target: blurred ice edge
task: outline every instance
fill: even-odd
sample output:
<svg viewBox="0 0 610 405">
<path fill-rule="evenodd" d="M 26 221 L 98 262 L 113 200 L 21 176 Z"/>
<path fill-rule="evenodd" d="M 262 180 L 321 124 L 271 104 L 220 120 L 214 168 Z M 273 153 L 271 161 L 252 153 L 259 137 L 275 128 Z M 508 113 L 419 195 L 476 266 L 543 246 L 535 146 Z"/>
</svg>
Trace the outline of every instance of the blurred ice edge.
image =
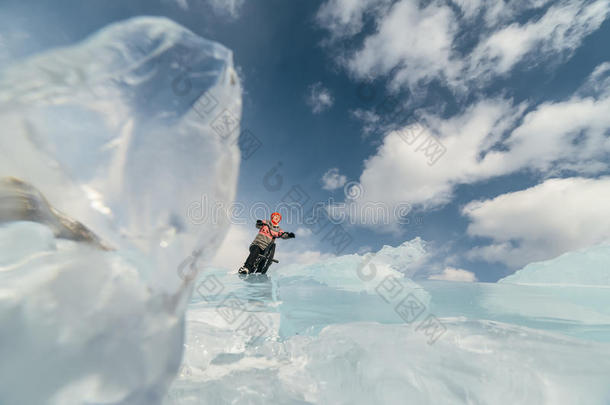
<svg viewBox="0 0 610 405">
<path fill-rule="evenodd" d="M 159 404 L 180 364 L 183 346 L 183 322 L 186 303 L 192 289 L 177 274 L 177 266 L 194 251 L 201 249 L 203 262 L 224 237 L 223 223 L 203 227 L 187 222 L 186 208 L 203 193 L 226 204 L 234 199 L 240 154 L 236 145 L 218 136 L 211 124 L 224 109 L 239 121 L 241 114 L 241 88 L 233 67 L 231 51 L 218 44 L 206 40 L 165 18 L 140 17 L 110 25 L 76 45 L 36 55 L 0 73 L 0 176 L 2 183 L 0 213 L 0 404 Z M 215 110 L 195 111 L 197 101 L 211 94 L 218 103 Z"/>
</svg>

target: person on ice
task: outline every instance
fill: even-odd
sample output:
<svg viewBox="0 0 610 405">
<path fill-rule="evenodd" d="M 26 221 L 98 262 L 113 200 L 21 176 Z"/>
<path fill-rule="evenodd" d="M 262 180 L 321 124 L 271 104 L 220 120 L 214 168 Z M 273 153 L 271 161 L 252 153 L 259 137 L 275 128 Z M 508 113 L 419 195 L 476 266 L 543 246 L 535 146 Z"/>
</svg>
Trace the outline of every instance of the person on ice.
<svg viewBox="0 0 610 405">
<path fill-rule="evenodd" d="M 288 239 L 295 238 L 295 234 L 292 232 L 285 232 L 279 227 L 279 223 L 281 220 L 281 214 L 275 212 L 271 214 L 271 220 L 256 220 L 256 226 L 259 230 L 259 231 L 249 248 L 250 253 L 243 266 L 239 269 L 239 273 L 253 273 L 257 270 L 254 267 L 256 260 L 260 254 L 262 254 L 272 241 L 276 238 Z"/>
</svg>

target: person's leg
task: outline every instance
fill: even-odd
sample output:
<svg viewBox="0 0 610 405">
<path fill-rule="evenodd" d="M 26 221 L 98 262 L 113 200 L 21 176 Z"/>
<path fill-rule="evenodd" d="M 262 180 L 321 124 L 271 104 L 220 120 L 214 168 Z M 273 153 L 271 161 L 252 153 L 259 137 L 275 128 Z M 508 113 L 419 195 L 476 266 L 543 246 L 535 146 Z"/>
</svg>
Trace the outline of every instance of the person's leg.
<svg viewBox="0 0 610 405">
<path fill-rule="evenodd" d="M 244 265 L 247 269 L 248 268 L 249 272 L 253 272 L 254 271 L 253 267 L 256 260 L 259 254 L 262 253 L 262 249 L 257 245 L 251 245 L 250 248 L 250 253 Z"/>
</svg>

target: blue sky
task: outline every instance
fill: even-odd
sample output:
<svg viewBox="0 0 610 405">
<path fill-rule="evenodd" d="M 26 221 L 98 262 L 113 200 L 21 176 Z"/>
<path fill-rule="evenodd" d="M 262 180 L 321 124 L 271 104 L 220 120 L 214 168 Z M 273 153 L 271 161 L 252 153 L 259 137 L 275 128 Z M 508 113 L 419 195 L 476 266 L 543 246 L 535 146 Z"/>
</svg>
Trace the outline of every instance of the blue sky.
<svg viewBox="0 0 610 405">
<path fill-rule="evenodd" d="M 43 49 L 73 43 L 109 23 L 136 15 L 164 15 L 205 37 L 230 47 L 244 87 L 243 126 L 261 141 L 262 147 L 242 162 L 237 199 L 249 206 L 260 200 L 272 207 L 296 184 L 314 201 L 345 202 L 344 183 L 354 184 L 362 195 L 351 203 L 358 208 L 370 203 L 381 203 L 392 212 L 403 203 L 412 207 L 408 224 L 371 224 L 354 215 L 342 225 L 352 240 L 341 253 L 365 252 L 419 237 L 428 242 L 429 258 L 419 266 L 421 275 L 444 272 L 445 277 L 494 281 L 530 262 L 599 243 L 610 237 L 610 182 L 607 177 L 610 147 L 610 20 L 610 4 L 603 0 L 542 0 L 493 2 L 455 0 L 418 2 L 405 0 L 247 1 L 191 0 L 141 1 L 60 1 L 54 3 L 6 1 L 0 31 L 0 62 L 21 58 Z M 304 224 L 284 224 L 284 228 L 297 231 L 298 238 L 280 247 L 283 262 L 304 262 L 339 253 L 323 234 L 311 235 Z M 230 231 L 222 252 L 246 250 L 255 229 L 237 224 Z M 423 142 L 440 142 L 446 151 L 433 165 L 418 147 Z M 265 186 L 264 177 L 275 166 L 283 184 L 276 192 Z M 411 145 L 405 141 L 415 130 L 421 136 Z"/>
</svg>

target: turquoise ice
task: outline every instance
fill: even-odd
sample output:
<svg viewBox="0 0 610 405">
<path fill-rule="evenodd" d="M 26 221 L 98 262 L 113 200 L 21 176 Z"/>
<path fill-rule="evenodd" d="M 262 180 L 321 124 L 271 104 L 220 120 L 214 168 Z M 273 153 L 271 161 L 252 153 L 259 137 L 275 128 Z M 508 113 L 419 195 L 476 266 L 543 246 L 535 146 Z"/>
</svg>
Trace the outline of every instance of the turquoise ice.
<svg viewBox="0 0 610 405">
<path fill-rule="evenodd" d="M 180 374 L 168 394 L 167 404 L 251 403 L 320 404 L 489 404 L 608 404 L 610 399 L 610 297 L 607 284 L 597 282 L 608 278 L 610 246 L 600 246 L 531 265 L 498 283 L 474 283 L 422 280 L 415 282 L 408 278 L 409 265 L 425 254 L 425 245 L 417 239 L 394 248 L 386 246 L 375 256 L 348 255 L 308 266 L 273 267 L 269 277 L 243 281 L 227 270 L 211 269 L 202 274 L 187 313 L 187 333 L 185 355 Z M 399 315 L 398 304 L 411 295 L 424 306 L 416 319 Z M 228 316 L 227 306 L 235 307 L 235 301 L 243 305 L 241 316 Z M 250 316 L 255 316 L 263 327 L 251 328 Z M 375 272 L 362 270 L 362 264 L 376 267 Z"/>
</svg>

